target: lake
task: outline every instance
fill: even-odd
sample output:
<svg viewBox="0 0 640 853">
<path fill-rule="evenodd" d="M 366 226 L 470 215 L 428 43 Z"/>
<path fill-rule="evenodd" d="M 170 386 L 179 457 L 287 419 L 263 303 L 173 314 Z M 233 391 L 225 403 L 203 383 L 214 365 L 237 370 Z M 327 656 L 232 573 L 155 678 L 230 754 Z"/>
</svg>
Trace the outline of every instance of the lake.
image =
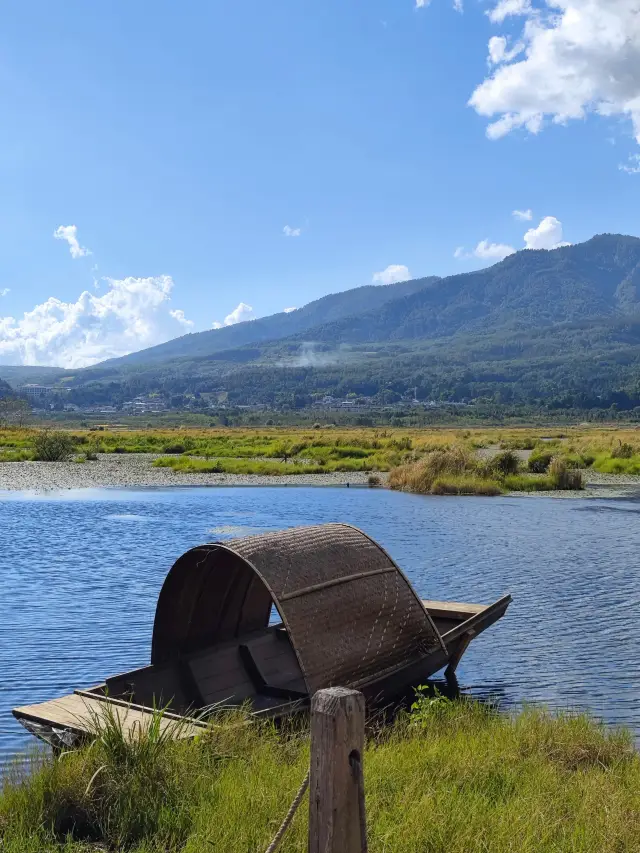
<svg viewBox="0 0 640 853">
<path fill-rule="evenodd" d="M 458 670 L 461 686 L 478 695 L 492 694 L 507 706 L 533 700 L 561 708 L 587 708 L 611 724 L 626 723 L 640 736 L 640 632 L 639 608 L 640 502 L 616 500 L 424 497 L 373 489 L 283 487 L 279 488 L 224 488 L 153 490 L 85 490 L 51 494 L 0 493 L 0 763 L 33 741 L 10 715 L 12 706 L 49 699 L 72 688 L 93 685 L 109 675 L 148 663 L 154 611 L 159 590 L 174 559 L 196 544 L 297 525 L 342 521 L 359 526 L 379 541 L 401 565 L 423 598 L 489 603 L 507 591 L 515 598 L 505 618 L 472 643 Z"/>
</svg>

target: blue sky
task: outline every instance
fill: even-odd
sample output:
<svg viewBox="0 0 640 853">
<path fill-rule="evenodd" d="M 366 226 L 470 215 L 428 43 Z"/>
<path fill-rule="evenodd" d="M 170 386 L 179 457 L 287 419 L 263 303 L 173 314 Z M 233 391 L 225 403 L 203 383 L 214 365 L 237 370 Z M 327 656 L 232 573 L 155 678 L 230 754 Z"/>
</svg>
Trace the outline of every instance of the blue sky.
<svg viewBox="0 0 640 853">
<path fill-rule="evenodd" d="M 298 306 L 329 292 L 378 281 L 466 271 L 494 262 L 509 250 L 581 241 L 602 231 L 638 234 L 640 93 L 639 0 L 465 0 L 461 9 L 451 0 L 306 0 L 138 3 L 34 0 L 5 7 L 0 35 L 0 100 L 4 120 L 0 141 L 0 313 L 0 363 L 85 364 L 189 332 Z"/>
</svg>

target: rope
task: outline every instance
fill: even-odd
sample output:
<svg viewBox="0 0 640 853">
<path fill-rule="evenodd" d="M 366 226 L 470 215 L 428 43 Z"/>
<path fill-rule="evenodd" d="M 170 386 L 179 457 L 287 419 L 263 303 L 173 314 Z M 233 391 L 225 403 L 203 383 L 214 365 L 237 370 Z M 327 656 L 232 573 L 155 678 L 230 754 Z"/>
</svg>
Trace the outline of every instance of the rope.
<svg viewBox="0 0 640 853">
<path fill-rule="evenodd" d="M 361 843 L 361 853 L 368 853 L 365 802 L 365 792 L 363 767 L 360 755 L 354 752 L 349 758 L 351 768 L 356 780 L 358 791 L 358 805 Z M 284 835 L 289 827 L 304 796 L 309 785 L 310 775 L 310 769 L 306 774 L 302 783 L 281 825 L 265 853 L 275 853 Z"/>
<path fill-rule="evenodd" d="M 293 819 L 298 808 L 305 794 L 309 784 L 310 774 L 308 770 L 304 779 L 293 801 L 289 810 L 276 834 L 267 849 L 265 853 L 274 853 Z"/>
</svg>

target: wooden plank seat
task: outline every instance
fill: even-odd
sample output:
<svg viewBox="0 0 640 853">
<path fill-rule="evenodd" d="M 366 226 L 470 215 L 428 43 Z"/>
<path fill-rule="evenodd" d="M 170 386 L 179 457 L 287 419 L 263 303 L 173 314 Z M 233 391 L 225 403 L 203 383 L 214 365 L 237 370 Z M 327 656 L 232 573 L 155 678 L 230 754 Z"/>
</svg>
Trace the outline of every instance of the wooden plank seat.
<svg viewBox="0 0 640 853">
<path fill-rule="evenodd" d="M 183 713 L 231 703 L 237 705 L 262 695 L 276 699 L 300 699 L 308 696 L 298 661 L 287 634 L 280 626 L 273 626 L 246 636 L 242 642 L 234 640 L 198 651 L 167 664 L 149 666 L 107 679 L 105 691 L 110 696 L 127 700 L 149 707 L 168 707 L 179 713 Z"/>
</svg>

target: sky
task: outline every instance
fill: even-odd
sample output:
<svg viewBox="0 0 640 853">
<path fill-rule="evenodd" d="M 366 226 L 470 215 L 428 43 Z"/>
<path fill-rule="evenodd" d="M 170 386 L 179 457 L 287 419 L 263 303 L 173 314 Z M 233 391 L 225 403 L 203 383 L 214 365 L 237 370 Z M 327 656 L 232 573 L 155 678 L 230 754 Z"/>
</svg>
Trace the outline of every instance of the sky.
<svg viewBox="0 0 640 853">
<path fill-rule="evenodd" d="M 640 235 L 640 0 L 309 0 L 242 0 L 158 0 L 152 3 L 27 0 L 4 5 L 0 45 L 0 363 L 80 367 L 182 335 L 296 308 L 329 292 L 432 275 L 448 275 L 487 266 L 522 248 L 551 248 L 606 232 Z"/>
</svg>

